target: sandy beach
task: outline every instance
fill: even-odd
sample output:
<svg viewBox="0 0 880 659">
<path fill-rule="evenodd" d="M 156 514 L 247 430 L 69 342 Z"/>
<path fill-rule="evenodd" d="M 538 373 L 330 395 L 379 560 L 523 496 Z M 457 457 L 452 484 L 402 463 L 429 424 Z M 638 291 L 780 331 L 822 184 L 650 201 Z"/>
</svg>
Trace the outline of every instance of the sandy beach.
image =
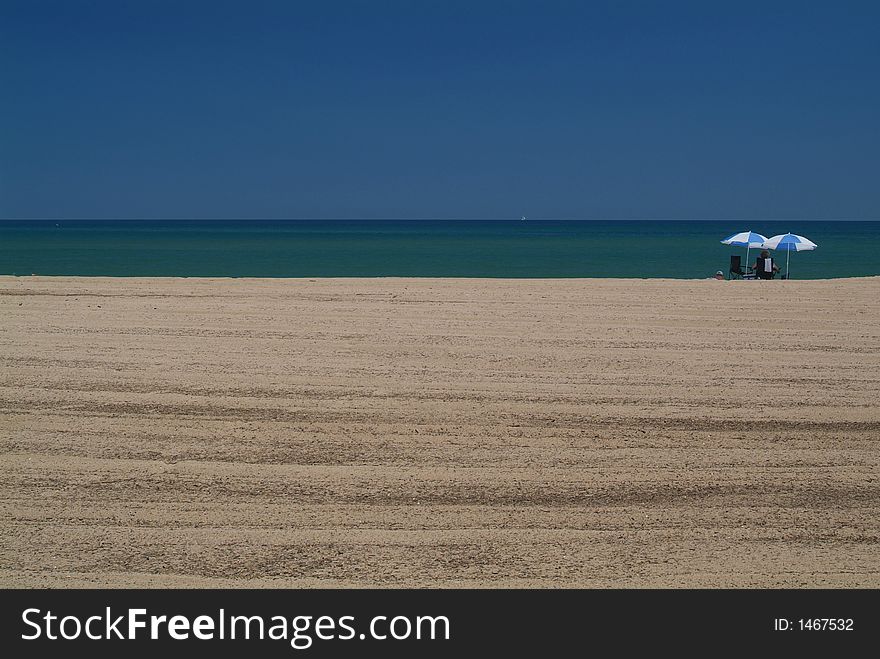
<svg viewBox="0 0 880 659">
<path fill-rule="evenodd" d="M 880 278 L 806 281 L 363 279 L 151 279 L 0 277 L 0 587 L 236 587 L 880 587 Z"/>
</svg>

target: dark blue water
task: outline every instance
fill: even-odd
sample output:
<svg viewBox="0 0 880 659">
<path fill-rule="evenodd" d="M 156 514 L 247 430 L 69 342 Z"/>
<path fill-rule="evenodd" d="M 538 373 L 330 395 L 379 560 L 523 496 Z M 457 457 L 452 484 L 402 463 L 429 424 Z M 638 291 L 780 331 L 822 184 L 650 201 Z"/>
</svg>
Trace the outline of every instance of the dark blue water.
<svg viewBox="0 0 880 659">
<path fill-rule="evenodd" d="M 141 276 L 317 277 L 394 276 L 441 277 L 653 277 L 704 278 L 720 269 L 727 272 L 730 254 L 745 254 L 745 249 L 722 246 L 719 240 L 744 229 L 770 235 L 792 231 L 818 243 L 818 250 L 791 254 L 792 278 L 823 278 L 880 275 L 880 221 L 467 221 L 443 220 L 262 220 L 172 221 L 123 220 L 0 221 L 0 273 L 24 275 Z M 786 253 L 772 253 L 784 269 Z"/>
</svg>

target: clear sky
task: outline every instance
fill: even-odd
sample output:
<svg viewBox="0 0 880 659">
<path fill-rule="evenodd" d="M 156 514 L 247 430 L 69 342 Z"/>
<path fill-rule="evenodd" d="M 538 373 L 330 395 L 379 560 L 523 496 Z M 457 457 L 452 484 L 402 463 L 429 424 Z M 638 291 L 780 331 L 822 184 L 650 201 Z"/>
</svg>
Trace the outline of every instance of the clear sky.
<svg viewBox="0 0 880 659">
<path fill-rule="evenodd" d="M 880 218 L 880 2 L 614 1 L 603 2 L 355 1 L 0 0 L 0 218 L 517 218 L 522 214 L 535 218 Z"/>
</svg>

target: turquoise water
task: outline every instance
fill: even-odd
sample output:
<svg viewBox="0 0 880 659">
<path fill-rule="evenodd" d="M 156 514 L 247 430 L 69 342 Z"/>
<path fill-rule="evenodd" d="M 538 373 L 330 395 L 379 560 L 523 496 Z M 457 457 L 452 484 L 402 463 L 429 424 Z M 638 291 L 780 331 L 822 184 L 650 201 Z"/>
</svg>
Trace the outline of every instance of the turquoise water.
<svg viewBox="0 0 880 659">
<path fill-rule="evenodd" d="M 473 277 L 654 277 L 703 278 L 728 268 L 730 254 L 745 254 L 745 249 L 722 246 L 719 240 L 744 229 L 770 235 L 792 231 L 818 243 L 818 250 L 791 254 L 791 277 L 802 279 L 880 275 L 880 221 L 597 221 L 314 220 L 118 221 L 77 220 L 59 221 L 0 221 L 0 274 L 104 276 L 348 277 L 363 276 Z M 784 270 L 786 253 L 772 253 Z"/>
</svg>

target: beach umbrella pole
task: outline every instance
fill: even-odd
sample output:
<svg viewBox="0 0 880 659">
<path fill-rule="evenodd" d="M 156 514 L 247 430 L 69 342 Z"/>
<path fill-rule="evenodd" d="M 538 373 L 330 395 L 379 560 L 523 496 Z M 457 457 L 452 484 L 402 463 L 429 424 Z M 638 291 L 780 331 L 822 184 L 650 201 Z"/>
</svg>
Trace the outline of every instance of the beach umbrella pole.
<svg viewBox="0 0 880 659">
<path fill-rule="evenodd" d="M 745 271 L 749 270 L 748 269 L 749 261 L 749 256 L 751 241 L 750 242 L 752 231 L 749 229 L 746 243 L 747 249 L 745 267 Z"/>
<path fill-rule="evenodd" d="M 786 279 L 790 279 L 790 273 L 789 266 L 791 249 L 788 249 L 787 252 L 786 273 Z"/>
</svg>

